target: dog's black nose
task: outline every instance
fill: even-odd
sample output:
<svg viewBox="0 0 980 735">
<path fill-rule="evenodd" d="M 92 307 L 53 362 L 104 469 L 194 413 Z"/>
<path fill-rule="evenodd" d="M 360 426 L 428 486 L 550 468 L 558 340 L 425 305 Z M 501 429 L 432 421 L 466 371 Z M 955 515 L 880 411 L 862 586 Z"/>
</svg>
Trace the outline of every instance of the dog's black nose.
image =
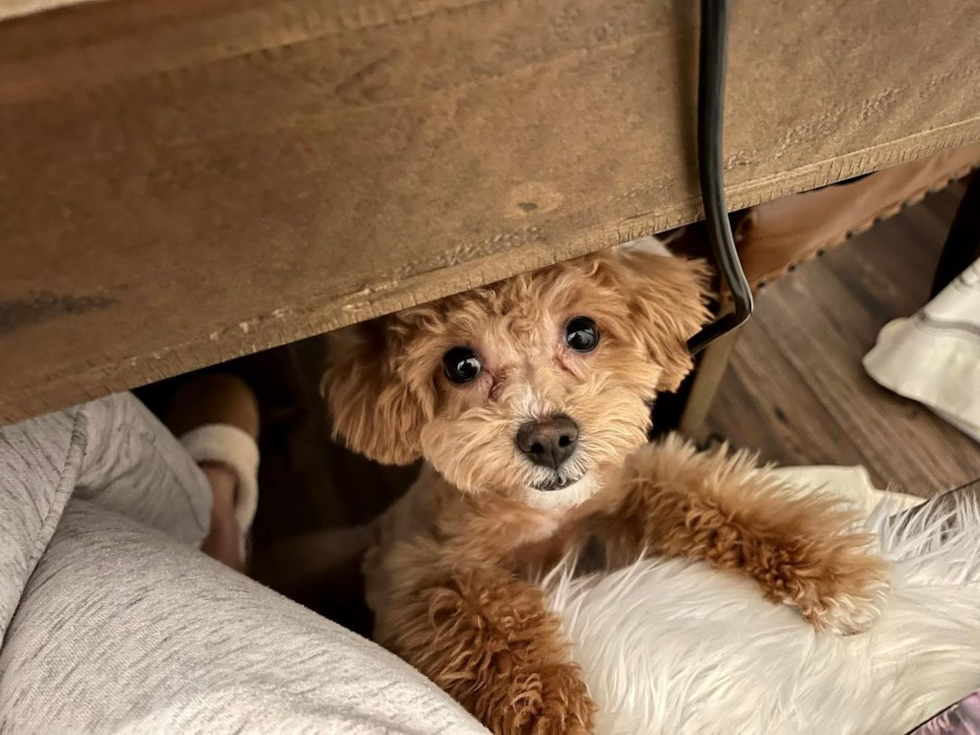
<svg viewBox="0 0 980 735">
<path fill-rule="evenodd" d="M 575 422 L 566 415 L 559 414 L 546 419 L 527 422 L 519 430 L 516 437 L 517 446 L 533 463 L 556 470 L 574 453 L 578 436 L 578 428 Z"/>
</svg>

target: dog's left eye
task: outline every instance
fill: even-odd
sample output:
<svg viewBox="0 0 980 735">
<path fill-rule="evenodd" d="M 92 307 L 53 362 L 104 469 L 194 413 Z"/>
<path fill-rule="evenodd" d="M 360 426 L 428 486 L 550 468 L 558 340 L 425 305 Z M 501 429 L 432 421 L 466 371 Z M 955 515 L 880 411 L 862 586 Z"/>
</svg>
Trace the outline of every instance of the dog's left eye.
<svg viewBox="0 0 980 735">
<path fill-rule="evenodd" d="M 460 384 L 469 382 L 476 378 L 481 371 L 482 367 L 478 357 L 472 348 L 465 347 L 453 347 L 445 353 L 443 360 L 445 373 L 448 379 L 454 383 Z"/>
<path fill-rule="evenodd" d="M 584 353 L 592 351 L 599 342 L 599 333 L 594 322 L 590 317 L 578 316 L 570 320 L 566 326 L 565 340 L 567 345 L 575 351 Z"/>
</svg>

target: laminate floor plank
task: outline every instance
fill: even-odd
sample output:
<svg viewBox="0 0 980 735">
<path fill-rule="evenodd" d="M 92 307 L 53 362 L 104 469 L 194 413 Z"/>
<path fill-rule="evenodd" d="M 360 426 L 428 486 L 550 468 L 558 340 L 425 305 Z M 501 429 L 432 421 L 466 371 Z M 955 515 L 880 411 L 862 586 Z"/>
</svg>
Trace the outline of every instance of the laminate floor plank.
<svg viewBox="0 0 980 735">
<path fill-rule="evenodd" d="M 877 385 L 864 371 L 860 359 L 873 347 L 878 332 L 890 320 L 912 314 L 927 301 L 935 265 L 963 187 L 958 184 L 927 199 L 763 288 L 757 298 L 757 313 L 741 334 L 719 396 L 707 420 L 710 432 L 738 446 L 758 449 L 763 457 L 784 464 L 864 464 L 878 486 L 928 496 L 980 477 L 980 446 L 917 403 L 898 396 Z"/>
</svg>

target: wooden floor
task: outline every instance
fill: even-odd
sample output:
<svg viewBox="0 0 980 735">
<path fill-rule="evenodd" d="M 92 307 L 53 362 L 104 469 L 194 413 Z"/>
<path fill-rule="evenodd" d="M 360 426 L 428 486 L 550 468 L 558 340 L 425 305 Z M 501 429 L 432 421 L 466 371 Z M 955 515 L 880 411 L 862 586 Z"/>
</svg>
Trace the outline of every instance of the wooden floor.
<svg viewBox="0 0 980 735">
<path fill-rule="evenodd" d="M 740 336 L 735 353 L 707 422 L 710 431 L 735 445 L 759 450 L 765 458 L 783 464 L 865 465 L 878 486 L 928 496 L 980 477 L 980 446 L 918 404 L 902 398 L 878 386 L 864 372 L 860 358 L 870 350 L 881 327 L 892 319 L 910 315 L 928 300 L 931 280 L 945 235 L 963 189 L 954 186 L 929 198 L 763 288 L 757 296 L 757 312 Z"/>
</svg>

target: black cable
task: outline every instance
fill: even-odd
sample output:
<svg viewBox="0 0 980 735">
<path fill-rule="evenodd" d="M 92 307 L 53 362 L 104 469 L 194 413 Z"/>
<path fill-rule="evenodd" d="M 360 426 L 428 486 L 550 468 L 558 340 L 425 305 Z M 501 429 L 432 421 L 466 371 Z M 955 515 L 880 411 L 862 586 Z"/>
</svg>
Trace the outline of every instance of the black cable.
<svg viewBox="0 0 980 735">
<path fill-rule="evenodd" d="M 725 314 L 706 326 L 687 342 L 690 353 L 695 354 L 719 337 L 739 327 L 750 317 L 753 310 L 752 294 L 737 254 L 731 229 L 724 195 L 722 158 L 723 138 L 723 113 L 729 0 L 702 0 L 699 63 L 698 110 L 697 132 L 700 187 L 710 242 L 722 276 L 732 295 L 734 311 Z"/>
</svg>

